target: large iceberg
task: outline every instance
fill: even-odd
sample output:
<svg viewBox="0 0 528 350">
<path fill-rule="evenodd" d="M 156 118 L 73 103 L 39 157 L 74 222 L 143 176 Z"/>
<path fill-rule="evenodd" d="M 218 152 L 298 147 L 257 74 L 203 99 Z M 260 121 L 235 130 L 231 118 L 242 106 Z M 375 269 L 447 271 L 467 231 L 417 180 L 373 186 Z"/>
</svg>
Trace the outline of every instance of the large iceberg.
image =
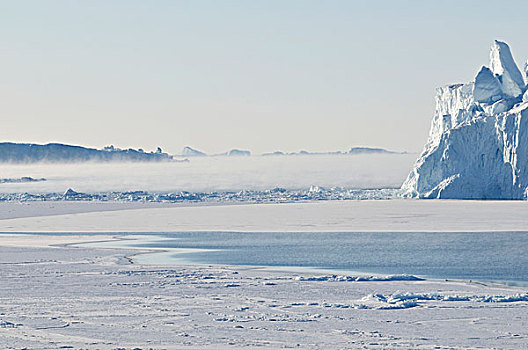
<svg viewBox="0 0 528 350">
<path fill-rule="evenodd" d="M 446 86 L 437 90 L 436 107 L 428 140 L 414 167 L 401 188 L 405 196 L 425 198 L 488 199 L 526 199 L 528 194 L 528 100 L 526 68 L 522 74 L 514 60 L 508 45 L 496 40 L 491 49 L 489 67 L 481 67 L 473 82 Z"/>
</svg>

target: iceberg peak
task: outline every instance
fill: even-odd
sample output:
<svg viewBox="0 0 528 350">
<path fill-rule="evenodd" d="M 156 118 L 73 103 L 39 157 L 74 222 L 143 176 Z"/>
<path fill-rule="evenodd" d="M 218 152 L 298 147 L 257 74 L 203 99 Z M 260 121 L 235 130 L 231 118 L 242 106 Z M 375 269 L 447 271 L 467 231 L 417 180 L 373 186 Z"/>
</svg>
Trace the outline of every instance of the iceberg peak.
<svg viewBox="0 0 528 350">
<path fill-rule="evenodd" d="M 509 47 L 506 43 L 496 40 L 495 41 L 490 50 L 490 69 L 497 77 L 501 83 L 503 92 L 508 96 L 514 98 L 519 96 L 524 92 L 525 84 L 523 76 L 514 60 Z"/>
</svg>

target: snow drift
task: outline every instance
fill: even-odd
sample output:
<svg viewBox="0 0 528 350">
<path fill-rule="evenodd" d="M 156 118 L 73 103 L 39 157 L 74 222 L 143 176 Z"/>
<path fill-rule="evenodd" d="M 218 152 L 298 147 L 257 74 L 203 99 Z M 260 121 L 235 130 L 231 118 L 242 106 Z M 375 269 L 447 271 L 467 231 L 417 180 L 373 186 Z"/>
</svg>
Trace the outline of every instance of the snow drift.
<svg viewBox="0 0 528 350">
<path fill-rule="evenodd" d="M 525 65 L 523 74 L 518 68 L 507 44 L 496 40 L 491 48 L 489 68 L 484 66 L 477 74 L 474 82 L 446 86 L 438 89 L 436 97 L 436 107 L 428 140 L 414 167 L 401 188 L 405 196 L 424 198 L 483 199 L 526 199 L 528 190 L 528 99 L 526 71 L 528 65 Z"/>
</svg>

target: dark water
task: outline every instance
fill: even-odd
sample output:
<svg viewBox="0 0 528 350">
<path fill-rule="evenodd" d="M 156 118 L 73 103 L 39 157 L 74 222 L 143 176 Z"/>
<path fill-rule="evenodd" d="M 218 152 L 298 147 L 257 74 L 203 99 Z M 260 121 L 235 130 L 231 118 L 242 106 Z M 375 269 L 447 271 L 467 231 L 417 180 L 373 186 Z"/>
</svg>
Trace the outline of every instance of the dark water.
<svg viewBox="0 0 528 350">
<path fill-rule="evenodd" d="M 200 232 L 196 233 L 177 233 L 155 234 L 169 239 L 157 242 L 139 245 L 143 247 L 159 247 L 215 249 L 211 251 L 177 254 L 190 263 L 209 264 L 252 265 L 278 267 L 304 267 L 328 270 L 354 271 L 377 274 L 409 274 L 431 278 L 511 282 L 528 282 L 528 232 L 437 233 L 359 233 L 355 232 L 333 233 L 247 233 L 222 232 Z"/>
</svg>

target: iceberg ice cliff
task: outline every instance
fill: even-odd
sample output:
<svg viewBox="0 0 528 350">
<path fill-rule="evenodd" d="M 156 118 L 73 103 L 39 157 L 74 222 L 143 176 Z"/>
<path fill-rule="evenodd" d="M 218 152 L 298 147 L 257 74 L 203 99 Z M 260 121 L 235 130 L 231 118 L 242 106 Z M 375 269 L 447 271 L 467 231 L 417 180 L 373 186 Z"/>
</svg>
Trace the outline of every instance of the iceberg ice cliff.
<svg viewBox="0 0 528 350">
<path fill-rule="evenodd" d="M 402 191 L 405 196 L 424 198 L 483 199 L 526 199 L 528 194 L 528 99 L 526 69 L 522 74 L 514 60 L 508 45 L 504 42 L 496 41 L 491 48 L 489 67 L 482 67 L 476 76 L 474 82 L 446 86 L 438 89 L 436 97 L 436 107 L 428 140 L 414 167 L 402 187 Z"/>
</svg>

